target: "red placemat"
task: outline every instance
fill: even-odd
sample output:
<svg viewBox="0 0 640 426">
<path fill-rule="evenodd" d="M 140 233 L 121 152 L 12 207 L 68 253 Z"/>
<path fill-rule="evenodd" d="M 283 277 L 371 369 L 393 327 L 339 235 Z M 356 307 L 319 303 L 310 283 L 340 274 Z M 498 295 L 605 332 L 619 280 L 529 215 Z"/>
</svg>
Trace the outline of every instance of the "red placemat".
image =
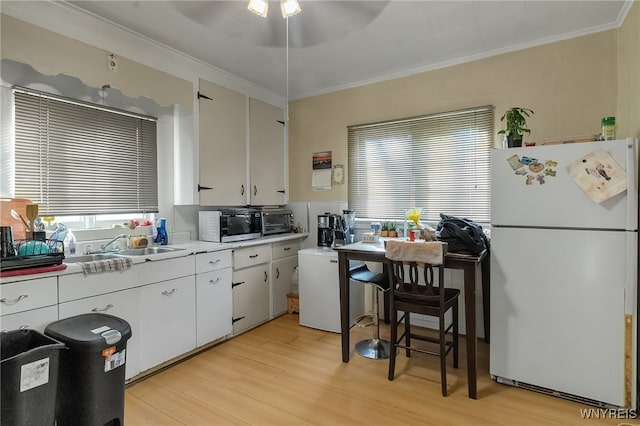
<svg viewBox="0 0 640 426">
<path fill-rule="evenodd" d="M 0 272 L 0 277 L 4 278 L 8 277 L 26 275 L 36 274 L 50 272 L 60 271 L 66 269 L 67 265 L 63 263 L 64 264 L 44 266 L 31 268 L 19 269 L 4 271 Z"/>
</svg>

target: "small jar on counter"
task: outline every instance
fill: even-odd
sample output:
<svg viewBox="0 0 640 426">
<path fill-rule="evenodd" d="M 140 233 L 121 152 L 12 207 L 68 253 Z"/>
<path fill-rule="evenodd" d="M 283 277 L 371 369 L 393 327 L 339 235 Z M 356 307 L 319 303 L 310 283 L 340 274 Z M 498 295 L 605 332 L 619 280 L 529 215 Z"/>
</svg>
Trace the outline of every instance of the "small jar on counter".
<svg viewBox="0 0 640 426">
<path fill-rule="evenodd" d="M 602 140 L 615 140 L 616 136 L 615 127 L 615 117 L 605 117 L 601 119 L 601 124 Z"/>
<path fill-rule="evenodd" d="M 379 235 L 381 228 L 381 223 L 379 222 L 373 222 L 370 224 L 371 228 L 371 232 L 376 235 Z"/>
</svg>

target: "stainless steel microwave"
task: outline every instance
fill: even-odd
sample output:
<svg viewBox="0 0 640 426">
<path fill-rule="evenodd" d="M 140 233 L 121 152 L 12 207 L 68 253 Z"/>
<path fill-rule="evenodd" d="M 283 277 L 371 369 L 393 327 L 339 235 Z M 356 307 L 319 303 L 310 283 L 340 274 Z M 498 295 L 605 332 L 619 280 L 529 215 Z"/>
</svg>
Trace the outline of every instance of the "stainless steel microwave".
<svg viewBox="0 0 640 426">
<path fill-rule="evenodd" d="M 262 228 L 262 218 L 260 210 L 254 209 L 225 209 L 216 211 L 199 211 L 199 240 L 205 241 L 222 242 L 231 242 L 247 240 L 257 238 L 261 236 Z"/>
<path fill-rule="evenodd" d="M 293 214 L 291 210 L 283 209 L 264 209 L 262 212 L 262 235 L 271 235 L 275 234 L 288 233 L 292 232 L 293 222 Z"/>
</svg>

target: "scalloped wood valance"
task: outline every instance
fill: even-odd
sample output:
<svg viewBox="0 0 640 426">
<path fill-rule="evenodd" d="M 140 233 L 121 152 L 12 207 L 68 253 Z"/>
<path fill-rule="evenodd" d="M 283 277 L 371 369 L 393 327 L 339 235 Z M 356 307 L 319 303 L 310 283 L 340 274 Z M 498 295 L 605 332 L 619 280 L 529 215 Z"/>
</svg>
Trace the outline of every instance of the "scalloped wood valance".
<svg viewBox="0 0 640 426">
<path fill-rule="evenodd" d="M 107 65 L 107 56 L 112 53 L 44 29 L 3 14 L 1 16 L 0 57 L 10 59 L 30 65 L 39 72 L 48 75 L 64 74 L 76 77 L 89 86 L 100 88 L 106 85 L 117 88 L 125 95 L 133 98 L 147 97 L 164 106 L 179 104 L 188 112 L 193 112 L 193 86 L 191 82 L 120 56 L 115 53 L 118 63 L 117 72 L 110 70 Z"/>
</svg>

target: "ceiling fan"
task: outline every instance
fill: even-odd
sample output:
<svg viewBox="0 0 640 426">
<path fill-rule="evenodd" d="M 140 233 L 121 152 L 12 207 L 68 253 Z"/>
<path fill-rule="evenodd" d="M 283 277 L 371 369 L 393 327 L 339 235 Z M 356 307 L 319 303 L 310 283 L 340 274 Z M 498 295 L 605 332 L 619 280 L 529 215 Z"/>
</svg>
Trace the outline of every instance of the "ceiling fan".
<svg viewBox="0 0 640 426">
<path fill-rule="evenodd" d="M 340 39 L 367 26 L 383 11 L 390 1 L 331 1 L 310 0 L 299 2 L 303 11 L 289 18 L 289 47 L 294 48 L 310 47 Z M 226 38 L 243 38 L 256 45 L 267 47 L 284 47 L 286 42 L 286 20 L 278 13 L 271 13 L 262 20 L 247 10 L 248 1 L 185 1 L 173 0 L 169 2 L 172 8 L 190 20 Z M 270 0 L 270 9 L 275 10 L 280 9 L 280 1 Z"/>
<path fill-rule="evenodd" d="M 301 12 L 301 8 L 297 0 L 280 0 L 281 12 L 284 19 L 288 18 L 297 14 Z M 256 14 L 265 18 L 267 17 L 268 13 L 269 0 L 249 0 L 248 10 Z"/>
</svg>

